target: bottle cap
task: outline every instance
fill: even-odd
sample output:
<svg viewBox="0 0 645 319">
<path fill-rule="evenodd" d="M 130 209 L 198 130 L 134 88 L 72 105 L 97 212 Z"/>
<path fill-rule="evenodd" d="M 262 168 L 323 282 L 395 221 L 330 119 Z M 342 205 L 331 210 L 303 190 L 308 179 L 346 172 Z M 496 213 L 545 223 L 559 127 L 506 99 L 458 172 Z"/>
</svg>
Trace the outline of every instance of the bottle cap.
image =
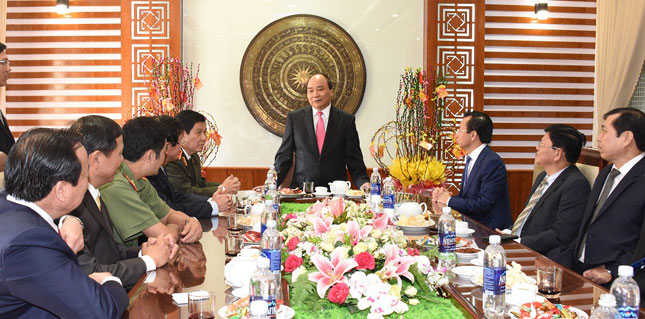
<svg viewBox="0 0 645 319">
<path fill-rule="evenodd" d="M 614 308 L 616 307 L 616 303 L 615 296 L 611 294 L 601 294 L 598 303 L 598 305 L 605 307 L 610 307 Z"/>
<path fill-rule="evenodd" d="M 272 165 L 270 165 L 270 169 L 275 169 L 275 167 L 272 163 Z"/>
<path fill-rule="evenodd" d="M 374 167 L 373 170 L 373 172 L 378 172 L 379 167 L 378 169 L 378 167 Z"/>
<path fill-rule="evenodd" d="M 389 176 L 385 178 L 385 181 L 388 182 L 392 181 L 392 178 Z"/>
<path fill-rule="evenodd" d="M 450 207 L 446 206 L 442 208 L 442 213 L 445 214 L 450 214 L 452 210 Z"/>
<path fill-rule="evenodd" d="M 618 267 L 618 275 L 621 276 L 625 276 L 632 277 L 634 272 L 633 269 L 633 267 L 629 265 L 622 265 Z"/>
<path fill-rule="evenodd" d="M 273 206 L 271 205 L 273 205 L 273 201 L 272 199 L 269 199 L 265 200 L 265 205 Z"/>
<path fill-rule="evenodd" d="M 270 264 L 270 262 L 268 258 L 264 257 L 259 257 L 256 262 L 257 268 L 269 268 Z"/>
<path fill-rule="evenodd" d="M 501 241 L 501 239 L 499 235 L 490 235 L 489 239 L 489 243 L 492 244 L 499 244 Z"/>
<path fill-rule="evenodd" d="M 268 312 L 268 304 L 266 301 L 262 300 L 255 300 L 250 303 L 250 311 L 253 316 L 266 316 Z"/>
<path fill-rule="evenodd" d="M 277 226 L 276 220 L 268 220 L 266 224 L 267 226 L 267 228 L 276 228 Z"/>
</svg>

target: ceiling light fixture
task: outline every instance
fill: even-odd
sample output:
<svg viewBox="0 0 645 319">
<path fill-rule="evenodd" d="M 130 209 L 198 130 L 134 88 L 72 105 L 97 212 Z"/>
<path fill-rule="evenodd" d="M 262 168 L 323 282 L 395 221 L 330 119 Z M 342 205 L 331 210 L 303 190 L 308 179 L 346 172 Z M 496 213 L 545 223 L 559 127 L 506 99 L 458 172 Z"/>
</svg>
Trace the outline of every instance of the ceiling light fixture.
<svg viewBox="0 0 645 319">
<path fill-rule="evenodd" d="M 57 13 L 61 14 L 65 14 L 68 13 L 69 9 L 69 0 L 57 0 L 56 3 L 56 9 Z"/>
<path fill-rule="evenodd" d="M 538 20 L 546 20 L 548 17 L 548 2 L 543 0 L 544 1 L 538 1 L 535 3 L 534 12 Z"/>
</svg>

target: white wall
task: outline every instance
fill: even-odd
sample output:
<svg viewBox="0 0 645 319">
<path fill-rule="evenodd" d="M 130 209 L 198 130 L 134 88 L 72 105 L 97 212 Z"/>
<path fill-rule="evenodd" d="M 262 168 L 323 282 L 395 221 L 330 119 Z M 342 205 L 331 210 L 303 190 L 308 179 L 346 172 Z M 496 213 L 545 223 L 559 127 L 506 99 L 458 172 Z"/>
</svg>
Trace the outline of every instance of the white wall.
<svg viewBox="0 0 645 319">
<path fill-rule="evenodd" d="M 367 167 L 376 166 L 369 154 L 369 145 L 374 132 L 383 124 L 394 119 L 395 115 L 394 105 L 399 83 L 399 76 L 407 66 L 420 68 L 423 64 L 423 0 L 328 0 L 321 2 L 298 0 L 183 0 L 183 61 L 200 64 L 200 77 L 204 85 L 195 95 L 196 109 L 205 110 L 214 116 L 223 139 L 218 155 L 210 166 L 266 167 L 272 164 L 281 139 L 261 127 L 247 109 L 242 97 L 239 81 L 240 64 L 246 48 L 255 35 L 268 24 L 280 18 L 295 14 L 314 14 L 335 22 L 347 31 L 358 45 L 364 57 L 367 71 L 366 92 L 356 116 L 363 154 Z"/>
</svg>

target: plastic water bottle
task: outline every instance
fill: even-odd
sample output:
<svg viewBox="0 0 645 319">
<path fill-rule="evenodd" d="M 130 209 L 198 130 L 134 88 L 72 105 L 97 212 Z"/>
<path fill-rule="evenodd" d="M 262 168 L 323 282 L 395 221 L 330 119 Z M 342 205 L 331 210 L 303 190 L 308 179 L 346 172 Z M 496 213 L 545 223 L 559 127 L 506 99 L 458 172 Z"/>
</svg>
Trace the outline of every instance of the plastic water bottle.
<svg viewBox="0 0 645 319">
<path fill-rule="evenodd" d="M 455 230 L 456 224 L 451 212 L 451 208 L 446 206 L 442 210 L 442 214 L 438 221 L 439 243 L 439 254 L 438 258 L 439 262 L 439 267 L 444 267 L 447 269 L 452 269 L 456 264 L 456 255 L 455 251 L 456 247 L 456 235 Z"/>
<path fill-rule="evenodd" d="M 370 194 L 373 195 L 381 195 L 381 177 L 378 171 L 378 168 L 373 168 L 373 171 L 370 177 L 370 186 L 371 190 Z"/>
<path fill-rule="evenodd" d="M 273 207 L 276 212 L 279 212 L 279 207 L 280 203 L 279 194 L 277 191 L 275 183 L 270 183 L 268 187 L 269 187 L 268 191 L 267 191 L 265 196 L 265 200 L 271 200 L 273 204 Z"/>
<path fill-rule="evenodd" d="M 265 201 L 265 206 L 262 212 L 261 217 L 261 234 L 265 234 L 264 233 L 267 228 L 268 221 L 273 220 L 273 221 L 277 220 L 277 212 L 274 208 L 273 201 L 269 199 Z"/>
<path fill-rule="evenodd" d="M 256 300 L 250 303 L 250 307 L 251 319 L 267 319 L 268 309 L 269 306 L 267 302 L 263 300 Z"/>
<path fill-rule="evenodd" d="M 500 235 L 491 235 L 489 238 L 490 245 L 486 248 L 484 255 L 483 296 L 483 307 L 486 318 L 503 318 L 505 310 L 505 297 L 506 275 L 506 258 L 504 249 L 500 245 Z"/>
<path fill-rule="evenodd" d="M 270 260 L 270 270 L 276 278 L 276 282 L 281 283 L 281 260 L 282 238 L 280 234 L 277 230 L 277 224 L 276 220 L 268 220 L 267 223 L 267 229 L 263 234 L 261 240 L 262 255 Z"/>
<path fill-rule="evenodd" d="M 369 205 L 373 212 L 376 214 L 383 212 L 383 203 L 382 199 L 380 195 L 370 195 L 369 201 Z"/>
<path fill-rule="evenodd" d="M 383 209 L 386 214 L 391 217 L 394 216 L 394 207 L 396 203 L 395 196 L 395 189 L 394 184 L 391 177 L 388 177 L 384 180 L 382 189 L 383 205 Z"/>
<path fill-rule="evenodd" d="M 619 313 L 616 309 L 616 301 L 614 295 L 610 294 L 601 294 L 598 302 L 598 306 L 593 309 L 591 313 L 590 319 L 619 319 L 621 318 Z"/>
<path fill-rule="evenodd" d="M 267 258 L 261 257 L 257 259 L 257 270 L 251 275 L 249 290 L 250 301 L 253 302 L 257 300 L 264 300 L 268 305 L 268 318 L 276 318 L 276 293 L 279 287 L 274 275 L 270 272 L 269 267 L 270 262 Z"/>
<path fill-rule="evenodd" d="M 267 173 L 267 178 L 265 181 L 263 189 L 263 192 L 266 196 L 266 194 L 271 187 L 272 184 L 277 190 L 277 185 L 276 181 L 273 176 L 270 175 L 270 173 Z"/>
<path fill-rule="evenodd" d="M 271 178 L 275 181 L 277 182 L 277 172 L 274 165 L 270 165 L 269 171 L 267 173 L 267 179 Z"/>
<path fill-rule="evenodd" d="M 640 293 L 639 286 L 633 278 L 633 267 L 629 265 L 622 265 L 618 267 L 618 278 L 611 284 L 610 292 L 615 298 L 617 310 L 623 319 L 634 318 L 638 318 L 640 302 Z"/>
</svg>

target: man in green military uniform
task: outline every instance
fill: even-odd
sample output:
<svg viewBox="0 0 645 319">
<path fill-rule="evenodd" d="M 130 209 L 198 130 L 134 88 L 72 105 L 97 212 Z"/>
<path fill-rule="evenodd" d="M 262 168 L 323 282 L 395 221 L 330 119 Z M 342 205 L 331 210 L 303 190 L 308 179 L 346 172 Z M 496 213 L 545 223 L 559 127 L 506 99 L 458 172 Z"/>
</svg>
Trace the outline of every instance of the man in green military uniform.
<svg viewBox="0 0 645 319">
<path fill-rule="evenodd" d="M 183 110 L 177 115 L 177 119 L 181 122 L 184 127 L 186 133 L 183 138 L 179 141 L 182 149 L 179 159 L 168 163 L 165 167 L 168 177 L 172 185 L 179 191 L 184 193 L 188 193 L 211 197 L 218 187 L 222 187 L 219 193 L 235 194 L 240 188 L 240 180 L 232 175 L 226 178 L 223 183 L 209 182 L 205 180 L 201 173 L 201 164 L 198 152 L 201 152 L 207 140 L 206 121 L 205 117 L 197 112 L 190 110 Z"/>
<path fill-rule="evenodd" d="M 156 189 L 143 177 L 156 174 L 165 158 L 166 148 L 166 141 L 163 133 L 156 124 L 153 118 L 145 117 L 140 117 L 128 121 L 123 127 L 123 136 L 124 144 L 123 155 L 124 159 L 117 171 L 112 182 L 103 185 L 100 189 L 101 196 L 110 211 L 110 217 L 114 225 L 116 238 L 128 246 L 138 245 L 139 237 L 144 235 L 150 238 L 157 237 L 162 234 L 169 234 L 177 241 L 181 234 L 183 243 L 190 243 L 198 241 L 202 235 L 201 225 L 196 219 L 188 216 L 182 212 L 171 209 L 157 194 Z"/>
</svg>

